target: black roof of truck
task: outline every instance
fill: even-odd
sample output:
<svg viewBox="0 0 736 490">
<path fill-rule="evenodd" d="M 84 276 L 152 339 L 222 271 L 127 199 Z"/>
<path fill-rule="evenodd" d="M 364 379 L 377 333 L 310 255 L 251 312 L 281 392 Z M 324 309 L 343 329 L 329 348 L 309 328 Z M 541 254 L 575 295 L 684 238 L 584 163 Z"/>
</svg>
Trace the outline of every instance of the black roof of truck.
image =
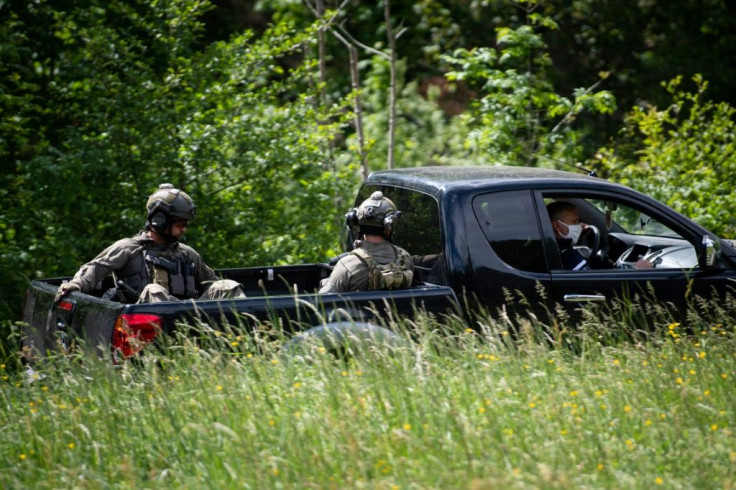
<svg viewBox="0 0 736 490">
<path fill-rule="evenodd" d="M 434 195 L 453 189 L 496 186 L 508 188 L 529 186 L 530 181 L 535 181 L 535 186 L 545 186 L 542 184 L 558 184 L 562 182 L 573 187 L 575 182 L 590 184 L 592 182 L 608 185 L 616 185 L 601 179 L 583 174 L 543 168 L 527 167 L 492 166 L 426 166 L 377 171 L 369 175 L 366 184 L 382 184 L 403 187 Z"/>
</svg>

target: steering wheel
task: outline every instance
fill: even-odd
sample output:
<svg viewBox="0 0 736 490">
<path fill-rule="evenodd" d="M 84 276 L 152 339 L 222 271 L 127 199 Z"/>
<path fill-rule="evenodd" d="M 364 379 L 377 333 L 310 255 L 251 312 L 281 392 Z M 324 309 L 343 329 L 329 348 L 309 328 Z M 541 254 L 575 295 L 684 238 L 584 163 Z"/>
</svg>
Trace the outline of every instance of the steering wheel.
<svg viewBox="0 0 736 490">
<path fill-rule="evenodd" d="M 599 229 L 593 225 L 586 225 L 578 241 L 579 245 L 574 247 L 587 260 L 589 260 L 597 254 L 601 246 L 601 238 Z"/>
</svg>

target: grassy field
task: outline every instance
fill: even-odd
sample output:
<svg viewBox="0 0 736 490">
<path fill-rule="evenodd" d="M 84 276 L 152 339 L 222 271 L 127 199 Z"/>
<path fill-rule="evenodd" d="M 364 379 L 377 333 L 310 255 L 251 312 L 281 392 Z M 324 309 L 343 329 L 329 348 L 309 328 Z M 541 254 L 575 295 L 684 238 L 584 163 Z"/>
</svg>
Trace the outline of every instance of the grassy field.
<svg viewBox="0 0 736 490">
<path fill-rule="evenodd" d="M 460 324 L 441 327 L 426 318 L 416 323 L 391 326 L 412 339 L 407 347 L 390 348 L 380 345 L 346 361 L 336 360 L 319 345 L 304 354 L 283 356 L 279 339 L 258 341 L 232 333 L 214 334 L 196 340 L 181 339 L 162 356 L 150 349 L 138 364 L 115 370 L 105 362 L 78 357 L 53 359 L 38 368 L 38 375 L 32 383 L 11 366 L 0 366 L 0 488 L 323 488 L 420 489 L 551 488 L 736 488 L 736 344 L 730 307 L 691 318 L 688 335 L 683 324 L 666 323 L 654 335 L 638 332 L 637 315 L 618 312 L 617 317 L 590 317 L 573 336 L 557 326 L 546 331 L 554 339 L 572 338 L 573 345 L 551 341 L 535 322 L 486 321 L 472 332 Z"/>
</svg>

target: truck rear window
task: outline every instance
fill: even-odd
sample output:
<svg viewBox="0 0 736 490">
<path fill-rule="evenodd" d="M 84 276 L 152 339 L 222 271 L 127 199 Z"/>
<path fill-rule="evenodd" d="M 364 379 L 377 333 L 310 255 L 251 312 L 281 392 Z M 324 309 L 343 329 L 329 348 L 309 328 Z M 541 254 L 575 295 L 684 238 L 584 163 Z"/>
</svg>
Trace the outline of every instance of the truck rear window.
<svg viewBox="0 0 736 490">
<path fill-rule="evenodd" d="M 377 190 L 383 192 L 384 196 L 391 200 L 402 213 L 401 220 L 392 237 L 392 242 L 408 251 L 412 255 L 427 255 L 438 254 L 442 252 L 442 245 L 440 231 L 438 203 L 433 197 L 416 191 L 400 188 L 386 186 L 366 185 L 361 188 L 355 205 L 359 204 Z"/>
</svg>

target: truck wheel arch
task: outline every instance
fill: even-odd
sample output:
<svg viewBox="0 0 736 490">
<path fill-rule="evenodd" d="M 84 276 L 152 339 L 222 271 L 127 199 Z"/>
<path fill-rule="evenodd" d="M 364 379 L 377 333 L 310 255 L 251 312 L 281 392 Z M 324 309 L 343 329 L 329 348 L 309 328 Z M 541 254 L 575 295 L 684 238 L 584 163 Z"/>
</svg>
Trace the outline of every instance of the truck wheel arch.
<svg viewBox="0 0 736 490">
<path fill-rule="evenodd" d="M 374 350 L 385 351 L 389 352 L 400 349 L 408 349 L 412 347 L 412 343 L 407 339 L 396 333 L 384 327 L 367 322 L 335 321 L 326 324 L 315 326 L 297 334 L 286 342 L 282 349 L 282 353 L 288 358 L 299 356 L 311 356 L 315 353 L 315 349 L 341 357 L 355 357 Z"/>
</svg>

